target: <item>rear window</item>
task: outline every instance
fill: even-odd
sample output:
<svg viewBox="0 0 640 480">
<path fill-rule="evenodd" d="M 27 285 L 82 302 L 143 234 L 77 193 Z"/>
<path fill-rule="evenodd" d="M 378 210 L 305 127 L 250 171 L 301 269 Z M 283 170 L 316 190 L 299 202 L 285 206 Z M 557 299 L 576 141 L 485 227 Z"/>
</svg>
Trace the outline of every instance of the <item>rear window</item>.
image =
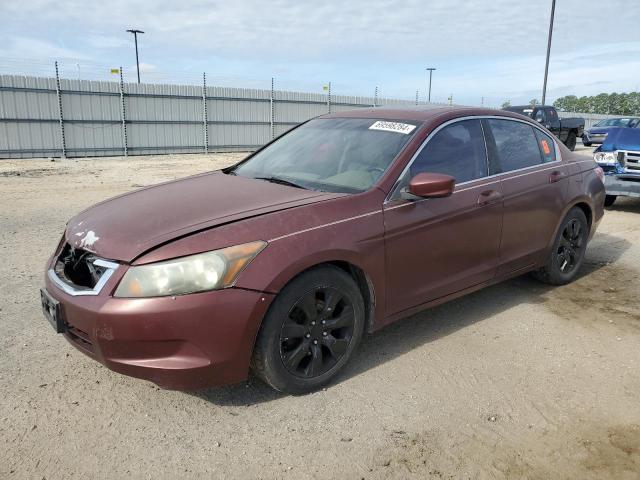
<svg viewBox="0 0 640 480">
<path fill-rule="evenodd" d="M 487 122 L 490 127 L 492 133 L 495 141 L 497 151 L 499 168 L 501 172 L 507 172 L 542 164 L 542 159 L 541 152 L 538 146 L 538 141 L 534 132 L 534 128 L 522 122 L 510 120 L 490 119 Z M 549 148 L 553 145 L 549 143 Z"/>
<path fill-rule="evenodd" d="M 524 107 L 509 107 L 505 109 L 505 110 L 517 113 L 533 118 L 533 113 L 534 109 L 531 107 L 526 106 Z"/>
</svg>

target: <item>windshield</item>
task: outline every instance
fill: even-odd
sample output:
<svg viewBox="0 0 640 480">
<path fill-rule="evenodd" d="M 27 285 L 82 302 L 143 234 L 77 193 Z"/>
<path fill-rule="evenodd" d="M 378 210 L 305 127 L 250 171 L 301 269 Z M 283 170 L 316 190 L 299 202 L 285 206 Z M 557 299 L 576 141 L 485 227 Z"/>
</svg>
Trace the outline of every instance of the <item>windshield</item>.
<svg viewBox="0 0 640 480">
<path fill-rule="evenodd" d="M 609 127 L 626 127 L 631 125 L 629 124 L 636 120 L 632 118 L 616 118 L 610 119 L 601 120 L 593 126 L 602 127 L 606 126 Z"/>
<path fill-rule="evenodd" d="M 345 193 L 358 193 L 369 189 L 383 174 L 403 147 L 415 133 L 418 123 L 403 121 L 385 121 L 374 119 L 350 118 L 313 119 L 293 130 L 226 173 L 296 186 L 307 189 Z"/>
</svg>

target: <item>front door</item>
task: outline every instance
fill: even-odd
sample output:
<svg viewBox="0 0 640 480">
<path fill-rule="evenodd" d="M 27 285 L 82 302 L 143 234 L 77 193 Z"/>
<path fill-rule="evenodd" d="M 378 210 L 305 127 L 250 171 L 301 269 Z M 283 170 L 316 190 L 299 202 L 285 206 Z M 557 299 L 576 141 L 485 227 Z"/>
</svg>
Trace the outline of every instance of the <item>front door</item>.
<svg viewBox="0 0 640 480">
<path fill-rule="evenodd" d="M 405 172 L 384 207 L 387 286 L 387 314 L 390 315 L 492 279 L 497 267 L 502 216 L 501 184 L 497 178 L 488 178 L 488 164 L 482 128 L 479 120 L 461 120 L 445 125 L 429 138 Z M 449 197 L 409 201 L 401 199 L 399 191 L 419 172 L 442 173 L 453 176 L 456 180 L 455 192 Z"/>
</svg>

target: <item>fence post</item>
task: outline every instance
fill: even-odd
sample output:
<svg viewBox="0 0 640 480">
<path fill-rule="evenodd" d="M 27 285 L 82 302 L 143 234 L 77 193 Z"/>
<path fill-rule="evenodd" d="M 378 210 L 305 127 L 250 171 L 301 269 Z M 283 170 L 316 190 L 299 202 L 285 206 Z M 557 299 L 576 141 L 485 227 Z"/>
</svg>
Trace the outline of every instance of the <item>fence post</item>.
<svg viewBox="0 0 640 480">
<path fill-rule="evenodd" d="M 419 90 L 416 90 L 415 103 L 416 107 L 419 103 Z"/>
<path fill-rule="evenodd" d="M 330 115 L 331 111 L 331 82 L 329 82 L 328 85 L 327 104 L 328 108 L 328 112 Z"/>
<path fill-rule="evenodd" d="M 275 121 L 274 99 L 274 79 L 272 76 L 271 81 L 270 104 L 270 119 L 271 139 L 275 138 L 274 119 Z"/>
<path fill-rule="evenodd" d="M 203 106 L 203 123 L 204 145 L 204 150 L 205 154 L 208 154 L 208 124 L 207 101 L 207 95 L 206 76 L 206 72 L 203 72 L 203 88 L 202 92 Z"/>
<path fill-rule="evenodd" d="M 66 144 L 64 127 L 63 112 L 61 92 L 60 83 L 58 63 L 59 62 L 55 61 L 56 85 L 56 92 L 58 104 L 59 122 L 60 129 L 61 151 L 61 158 L 66 158 Z"/>
<path fill-rule="evenodd" d="M 120 91 L 121 115 L 121 129 L 123 145 L 124 156 L 127 157 L 128 155 L 127 132 L 126 125 L 126 119 L 125 98 L 124 93 L 123 70 L 120 66 L 120 81 L 119 85 Z"/>
<path fill-rule="evenodd" d="M 374 102 L 373 106 L 374 108 L 377 107 L 378 99 L 378 86 L 375 87 L 374 98 Z"/>
</svg>

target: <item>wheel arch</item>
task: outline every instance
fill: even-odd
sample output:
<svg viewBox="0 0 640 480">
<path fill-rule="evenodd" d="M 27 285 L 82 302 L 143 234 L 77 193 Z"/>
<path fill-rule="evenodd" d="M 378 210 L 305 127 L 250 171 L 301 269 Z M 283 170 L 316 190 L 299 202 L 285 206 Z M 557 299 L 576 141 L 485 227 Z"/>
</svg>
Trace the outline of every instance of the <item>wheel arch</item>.
<svg viewBox="0 0 640 480">
<path fill-rule="evenodd" d="M 277 291 L 279 291 L 301 275 L 311 270 L 325 266 L 331 266 L 341 270 L 348 274 L 355 282 L 363 298 L 365 309 L 365 331 L 372 332 L 375 318 L 377 301 L 376 292 L 376 288 L 371 277 L 366 271 L 364 267 L 351 259 L 345 259 L 344 256 L 334 256 L 291 269 L 285 274 L 280 276 L 273 286 L 278 285 Z"/>
<path fill-rule="evenodd" d="M 592 232 L 593 221 L 594 213 L 592 206 L 590 202 L 584 198 L 578 198 L 571 202 L 570 202 L 559 217 L 558 221 L 554 230 L 553 236 L 549 239 L 548 248 L 550 250 L 557 236 L 563 221 L 571 209 L 578 208 L 582 210 L 585 215 L 587 219 L 588 227 L 590 232 Z"/>
</svg>

